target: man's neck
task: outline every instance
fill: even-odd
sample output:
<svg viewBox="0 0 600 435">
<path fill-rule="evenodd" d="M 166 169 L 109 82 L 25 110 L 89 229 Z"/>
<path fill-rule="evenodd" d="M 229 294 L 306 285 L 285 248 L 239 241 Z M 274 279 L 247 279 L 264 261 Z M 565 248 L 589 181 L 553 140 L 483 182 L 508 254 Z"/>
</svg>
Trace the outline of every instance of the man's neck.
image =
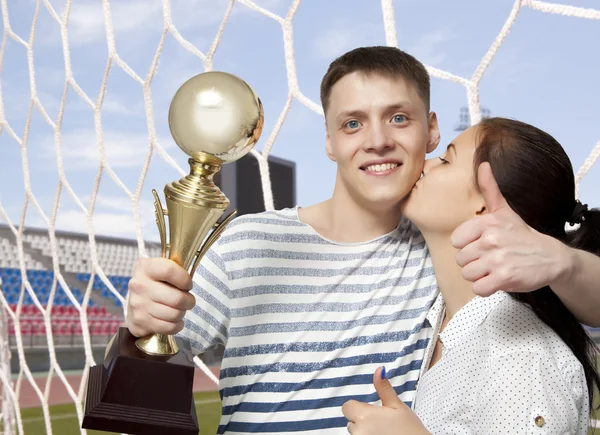
<svg viewBox="0 0 600 435">
<path fill-rule="evenodd" d="M 337 188 L 332 197 L 324 202 L 299 210 L 300 220 L 310 225 L 325 238 L 341 243 L 358 243 L 368 241 L 389 233 L 397 227 L 401 219 L 400 204 L 384 210 L 370 209 L 360 205 L 351 199 L 348 194 L 342 194 Z"/>
<path fill-rule="evenodd" d="M 450 235 L 430 234 L 423 233 L 425 239 L 430 252 L 437 282 L 446 306 L 446 317 L 444 325 L 465 305 L 476 296 L 472 290 L 472 282 L 468 281 L 462 277 L 462 269 L 456 262 L 457 249 L 451 245 Z"/>
</svg>

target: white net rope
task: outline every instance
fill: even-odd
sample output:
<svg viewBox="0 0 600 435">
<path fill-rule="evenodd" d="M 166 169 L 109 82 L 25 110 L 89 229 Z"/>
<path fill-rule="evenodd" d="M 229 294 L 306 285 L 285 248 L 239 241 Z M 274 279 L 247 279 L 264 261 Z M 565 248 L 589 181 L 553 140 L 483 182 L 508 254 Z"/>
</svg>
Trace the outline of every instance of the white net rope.
<svg viewBox="0 0 600 435">
<path fill-rule="evenodd" d="M 162 5 L 164 21 L 162 33 L 149 69 L 141 73 L 136 72 L 120 57 L 116 47 L 109 0 L 102 0 L 103 15 L 97 18 L 103 21 L 108 47 L 108 59 L 100 88 L 95 96 L 84 92 L 73 76 L 68 38 L 71 0 L 67 0 L 63 15 L 59 15 L 48 0 L 37 1 L 34 17 L 28 39 L 24 40 L 12 30 L 6 0 L 1 0 L 3 26 L 2 45 L 0 49 L 0 70 L 7 67 L 4 63 L 6 42 L 9 38 L 21 45 L 26 52 L 30 87 L 28 115 L 23 133 L 18 134 L 5 117 L 5 106 L 0 82 L 0 134 L 9 135 L 21 148 L 23 179 L 26 195 L 19 223 L 11 223 L 6 209 L 0 202 L 0 218 L 8 223 L 16 241 L 23 284 L 17 309 L 10 308 L 4 294 L 0 294 L 2 313 L 0 317 L 1 344 L 0 353 L 0 378 L 2 382 L 2 428 L 5 433 L 24 433 L 19 403 L 21 387 L 24 377 L 29 381 L 42 406 L 46 432 L 52 434 L 51 417 L 48 401 L 52 376 L 58 376 L 75 406 L 78 420 L 82 421 L 83 401 L 87 379 L 84 375 L 77 390 L 70 385 L 57 361 L 51 325 L 51 302 L 46 306 L 40 302 L 30 281 L 27 277 L 24 250 L 24 233 L 26 210 L 32 206 L 41 217 L 48 230 L 50 249 L 56 280 L 49 295 L 52 302 L 58 283 L 64 289 L 70 301 L 79 313 L 87 368 L 96 364 L 92 351 L 87 311 L 92 285 L 91 280 L 80 303 L 69 287 L 59 267 L 59 245 L 56 234 L 56 218 L 61 195 L 68 195 L 86 217 L 90 255 L 94 273 L 126 307 L 124 298 L 115 288 L 99 261 L 93 221 L 100 180 L 103 175 L 108 175 L 131 201 L 135 220 L 137 241 L 140 255 L 146 255 L 139 203 L 150 163 L 155 153 L 183 176 L 184 171 L 166 151 L 158 139 L 154 121 L 151 86 L 163 49 L 166 37 L 170 34 L 187 51 L 203 61 L 206 72 L 213 69 L 212 61 L 232 12 L 235 0 L 230 1 L 217 32 L 208 51 L 204 53 L 183 37 L 172 21 L 170 0 L 163 0 Z M 101 113 L 109 76 L 116 69 L 120 69 L 136 81 L 142 89 L 149 141 L 147 153 L 136 189 L 130 190 L 111 167 L 106 158 Z M 75 193 L 65 174 L 61 128 L 67 95 L 73 90 L 93 112 L 100 160 L 96 180 L 87 207 Z M 323 115 L 321 106 L 304 95 L 299 87 L 294 53 L 293 22 L 300 0 L 293 1 L 284 18 L 248 0 L 236 0 L 240 4 L 280 23 L 283 35 L 288 88 L 287 100 L 272 130 L 264 142 L 262 151 L 253 150 L 252 155 L 258 160 L 266 210 L 272 210 L 274 206 L 267 159 L 289 112 L 293 101 L 297 101 L 318 114 Z M 60 30 L 64 59 L 65 83 L 57 118 L 52 119 L 38 97 L 33 52 L 34 40 L 43 36 L 36 33 L 37 19 L 41 7 L 46 9 Z M 476 124 L 481 118 L 479 85 L 491 62 L 509 33 L 521 10 L 526 7 L 540 12 L 589 19 L 600 19 L 600 10 L 587 9 L 532 0 L 516 0 L 504 25 L 470 78 L 457 76 L 449 72 L 428 66 L 429 73 L 434 77 L 458 83 L 466 88 L 471 122 Z M 32 191 L 27 150 L 31 121 L 34 111 L 38 112 L 53 131 L 59 178 L 53 210 L 49 216 L 45 213 Z M 51 367 L 45 388 L 38 387 L 25 358 L 22 333 L 20 323 L 24 294 L 29 294 L 34 304 L 43 315 Z M 382 0 L 381 4 L 387 45 L 398 46 L 393 0 Z M 14 324 L 17 352 L 11 356 L 19 360 L 21 369 L 15 380 L 11 380 L 7 336 L 7 319 Z M 600 140 L 592 150 L 577 174 L 578 184 L 600 155 Z M 209 369 L 196 358 L 197 363 L 214 382 L 219 382 Z"/>
</svg>

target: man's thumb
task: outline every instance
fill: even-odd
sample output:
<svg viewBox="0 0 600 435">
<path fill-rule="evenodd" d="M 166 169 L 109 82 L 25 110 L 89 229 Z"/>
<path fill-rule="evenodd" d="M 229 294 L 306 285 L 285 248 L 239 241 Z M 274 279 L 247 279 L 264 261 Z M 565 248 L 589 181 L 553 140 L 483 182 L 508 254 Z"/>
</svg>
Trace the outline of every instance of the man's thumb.
<svg viewBox="0 0 600 435">
<path fill-rule="evenodd" d="M 397 394 L 393 388 L 390 382 L 386 378 L 385 366 L 376 370 L 373 378 L 373 382 L 376 390 L 382 402 L 382 405 L 388 407 L 396 409 L 406 406 L 399 398 Z"/>
</svg>

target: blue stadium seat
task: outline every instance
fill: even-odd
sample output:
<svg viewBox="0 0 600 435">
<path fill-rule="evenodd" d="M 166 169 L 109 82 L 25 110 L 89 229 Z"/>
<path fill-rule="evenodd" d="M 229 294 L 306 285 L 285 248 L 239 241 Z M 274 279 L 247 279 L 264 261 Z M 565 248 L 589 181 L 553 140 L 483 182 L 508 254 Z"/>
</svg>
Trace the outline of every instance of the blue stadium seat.
<svg viewBox="0 0 600 435">
<path fill-rule="evenodd" d="M 54 272 L 51 270 L 27 270 L 27 278 L 31 284 L 40 302 L 45 306 L 48 302 L 49 296 L 54 280 Z M 3 284 L 2 289 L 8 303 L 13 304 L 18 303 L 19 295 L 21 291 L 22 282 L 20 269 L 16 268 L 0 268 L 0 278 L 2 278 Z M 117 297 L 109 290 L 107 285 L 103 283 L 99 276 L 95 275 L 92 284 L 92 288 L 96 293 L 110 300 L 119 308 L 122 304 Z M 127 293 L 130 277 L 126 276 L 108 276 L 109 280 L 119 294 L 125 297 Z M 59 284 L 58 285 L 55 295 L 54 305 L 58 306 L 71 305 L 73 304 Z M 72 288 L 73 295 L 78 302 L 82 303 L 84 295 L 85 286 L 83 291 L 81 288 Z M 91 274 L 87 273 L 77 273 L 76 278 L 86 284 L 91 279 Z M 26 292 L 23 301 L 24 304 L 32 304 L 33 300 Z M 88 303 L 89 307 L 98 306 L 91 298 Z"/>
</svg>

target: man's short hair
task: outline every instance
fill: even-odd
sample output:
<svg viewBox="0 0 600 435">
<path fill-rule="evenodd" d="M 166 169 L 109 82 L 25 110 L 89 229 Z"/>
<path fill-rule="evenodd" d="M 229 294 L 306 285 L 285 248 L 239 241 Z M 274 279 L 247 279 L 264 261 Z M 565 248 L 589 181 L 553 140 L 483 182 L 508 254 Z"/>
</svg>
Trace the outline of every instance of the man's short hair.
<svg viewBox="0 0 600 435">
<path fill-rule="evenodd" d="M 401 78 L 410 82 L 417 90 L 425 105 L 428 114 L 430 107 L 430 77 L 424 65 L 414 57 L 395 47 L 381 46 L 373 46 L 371 47 L 359 47 L 344 54 L 332 62 L 322 80 L 320 93 L 321 103 L 325 113 L 329 104 L 329 99 L 333 86 L 346 75 L 357 72 L 369 75 L 376 74 L 392 79 Z"/>
</svg>

